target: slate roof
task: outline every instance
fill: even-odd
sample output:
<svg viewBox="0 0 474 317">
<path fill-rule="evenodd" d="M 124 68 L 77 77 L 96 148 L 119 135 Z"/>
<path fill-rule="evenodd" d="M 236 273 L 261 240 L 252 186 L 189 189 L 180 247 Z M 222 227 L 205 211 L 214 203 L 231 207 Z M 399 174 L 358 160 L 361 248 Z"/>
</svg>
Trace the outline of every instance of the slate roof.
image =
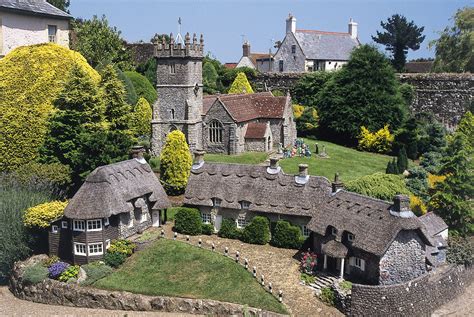
<svg viewBox="0 0 474 317">
<path fill-rule="evenodd" d="M 261 118 L 272 119 L 272 118 L 279 119 L 284 118 L 285 108 L 290 101 L 288 96 L 275 97 L 271 92 L 260 92 L 262 93 L 246 94 L 208 95 L 203 97 L 203 114 L 207 114 L 212 105 L 217 101 L 221 102 L 227 110 L 233 119 L 237 122 L 243 122 Z"/>
<path fill-rule="evenodd" d="M 265 133 L 268 127 L 266 123 L 265 123 L 252 122 L 247 125 L 247 130 L 245 135 L 245 139 L 261 139 L 265 137 Z"/>
<path fill-rule="evenodd" d="M 381 257 L 401 230 L 417 230 L 427 245 L 434 245 L 423 224 L 417 217 L 405 218 L 395 216 L 389 213 L 392 207 L 391 203 L 350 192 L 341 190 L 330 197 L 323 206 L 314 210 L 314 215 L 308 225 L 310 230 L 324 236 L 329 225 L 336 228 L 338 233 L 339 239 L 344 231 L 351 233 L 355 236 L 351 246 Z"/>
<path fill-rule="evenodd" d="M 72 19 L 73 17 L 69 14 L 57 8 L 44 0 L 0 0 L 0 11 L 12 11 L 25 14 L 31 15 L 46 16 L 54 18 L 65 19 Z"/>
<path fill-rule="evenodd" d="M 432 212 L 429 212 L 424 215 L 420 217 L 419 218 L 419 219 L 425 226 L 429 234 L 433 237 L 443 231 L 447 229 L 448 229 L 448 225 L 446 224 L 442 218 Z"/>
<path fill-rule="evenodd" d="M 205 162 L 202 167 L 192 170 L 185 193 L 184 204 L 213 207 L 213 198 L 221 199 L 221 207 L 236 209 L 240 209 L 240 202 L 244 200 L 250 202 L 249 211 L 304 216 L 312 216 L 313 210 L 322 204 L 330 194 L 332 188 L 329 181 L 326 177 L 310 176 L 306 185 L 300 185 L 295 182 L 295 176 L 286 174 L 281 171 L 275 174 L 268 173 L 267 166 L 209 163 Z"/>
<path fill-rule="evenodd" d="M 307 59 L 324 60 L 338 60 L 345 61 L 349 60 L 351 51 L 360 44 L 359 43 L 358 39 L 353 39 L 349 33 L 328 32 L 313 30 L 296 30 L 295 36 Z"/>
<path fill-rule="evenodd" d="M 144 195 L 148 195 L 148 200 L 153 203 L 152 209 L 163 209 L 171 206 L 167 196 L 161 184 L 149 165 L 144 160 L 143 163 L 136 159 L 132 159 L 96 168 L 86 179 L 84 183 L 65 208 L 64 215 L 69 218 L 76 219 L 88 219 L 109 217 L 118 214 L 133 211 L 133 206 L 131 201 Z"/>
</svg>

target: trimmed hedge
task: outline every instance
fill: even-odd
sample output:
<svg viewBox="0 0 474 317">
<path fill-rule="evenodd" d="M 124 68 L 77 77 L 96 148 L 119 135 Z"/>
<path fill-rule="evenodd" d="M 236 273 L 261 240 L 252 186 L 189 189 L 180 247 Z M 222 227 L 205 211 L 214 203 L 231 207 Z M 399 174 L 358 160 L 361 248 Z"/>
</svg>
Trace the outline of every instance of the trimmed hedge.
<svg viewBox="0 0 474 317">
<path fill-rule="evenodd" d="M 218 236 L 224 238 L 235 239 L 239 239 L 241 235 L 241 231 L 237 228 L 235 220 L 230 218 L 226 218 L 222 220 L 221 228 L 218 233 Z"/>
<path fill-rule="evenodd" d="M 214 226 L 211 224 L 203 224 L 202 227 L 202 234 L 208 235 L 212 235 L 214 232 Z"/>
<path fill-rule="evenodd" d="M 191 235 L 197 235 L 201 234 L 202 230 L 202 223 L 201 216 L 199 210 L 194 208 L 180 207 L 176 214 L 175 218 L 175 222 L 174 229 L 179 233 Z"/>
<path fill-rule="evenodd" d="M 257 216 L 252 219 L 251 223 L 246 226 L 243 231 L 240 239 L 244 242 L 254 244 L 258 244 L 262 245 L 267 244 L 270 240 L 270 230 L 269 226 L 270 226 L 269 220 L 265 217 Z"/>
<path fill-rule="evenodd" d="M 125 71 L 124 73 L 129 79 L 132 83 L 135 89 L 136 95 L 137 93 L 138 99 L 142 97 L 146 99 L 151 106 L 157 99 L 157 93 L 153 86 L 147 78 L 139 73 L 134 71 Z"/>
<path fill-rule="evenodd" d="M 289 222 L 281 220 L 277 222 L 274 230 L 272 233 L 272 237 L 270 243 L 271 245 L 282 248 L 288 248 L 299 249 L 304 241 L 299 227 L 291 225 Z"/>
<path fill-rule="evenodd" d="M 376 173 L 364 176 L 352 181 L 346 182 L 346 189 L 349 191 L 355 192 L 360 194 L 387 201 L 392 201 L 394 196 L 398 194 L 410 195 L 411 193 L 407 188 L 404 181 L 400 176 L 392 174 Z"/>
</svg>

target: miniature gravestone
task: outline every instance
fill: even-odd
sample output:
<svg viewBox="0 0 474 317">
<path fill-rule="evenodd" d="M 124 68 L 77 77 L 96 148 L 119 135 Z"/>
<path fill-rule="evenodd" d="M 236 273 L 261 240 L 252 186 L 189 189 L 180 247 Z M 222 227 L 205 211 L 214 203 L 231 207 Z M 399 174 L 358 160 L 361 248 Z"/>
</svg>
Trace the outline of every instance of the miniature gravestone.
<svg viewBox="0 0 474 317">
<path fill-rule="evenodd" d="M 315 143 L 315 154 L 318 155 L 319 155 L 319 150 L 318 143 Z"/>
<path fill-rule="evenodd" d="M 322 147 L 322 150 L 320 154 L 319 155 L 320 158 L 329 158 L 329 156 L 326 152 L 326 148 L 324 144 Z"/>
</svg>

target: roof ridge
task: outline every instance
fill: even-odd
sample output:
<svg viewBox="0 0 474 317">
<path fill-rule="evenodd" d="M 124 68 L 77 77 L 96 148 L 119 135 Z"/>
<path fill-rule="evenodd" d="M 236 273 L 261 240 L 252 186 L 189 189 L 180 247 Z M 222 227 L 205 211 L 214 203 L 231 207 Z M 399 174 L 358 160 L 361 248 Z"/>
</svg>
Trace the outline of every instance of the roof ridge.
<svg viewBox="0 0 474 317">
<path fill-rule="evenodd" d="M 352 194 L 356 196 L 361 197 L 365 199 L 371 200 L 376 202 L 380 202 L 391 205 L 394 203 L 383 200 L 375 198 L 361 194 L 354 192 L 349 191 L 345 189 L 343 189 L 339 191 L 334 195 L 334 197 L 338 195 L 339 193 L 344 192 L 350 194 Z"/>
<path fill-rule="evenodd" d="M 301 29 L 297 29 L 296 32 L 307 33 L 316 33 L 330 35 L 339 35 L 350 36 L 350 33 L 346 32 L 341 32 L 325 31 L 317 30 Z"/>
</svg>

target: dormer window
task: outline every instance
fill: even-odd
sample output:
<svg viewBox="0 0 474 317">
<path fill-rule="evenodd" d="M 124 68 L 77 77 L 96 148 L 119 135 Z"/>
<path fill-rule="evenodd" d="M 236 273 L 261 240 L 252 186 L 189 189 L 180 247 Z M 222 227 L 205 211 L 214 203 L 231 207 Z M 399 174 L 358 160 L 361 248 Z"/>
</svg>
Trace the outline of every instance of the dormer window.
<svg viewBox="0 0 474 317">
<path fill-rule="evenodd" d="M 213 199 L 213 206 L 216 207 L 220 207 L 221 203 L 221 199 L 217 198 L 213 198 L 212 201 Z"/>
<path fill-rule="evenodd" d="M 331 234 L 334 236 L 338 235 L 337 234 L 337 229 L 333 227 L 331 229 Z"/>
<path fill-rule="evenodd" d="M 241 201 L 241 209 L 249 209 L 250 203 L 249 201 Z"/>
</svg>

